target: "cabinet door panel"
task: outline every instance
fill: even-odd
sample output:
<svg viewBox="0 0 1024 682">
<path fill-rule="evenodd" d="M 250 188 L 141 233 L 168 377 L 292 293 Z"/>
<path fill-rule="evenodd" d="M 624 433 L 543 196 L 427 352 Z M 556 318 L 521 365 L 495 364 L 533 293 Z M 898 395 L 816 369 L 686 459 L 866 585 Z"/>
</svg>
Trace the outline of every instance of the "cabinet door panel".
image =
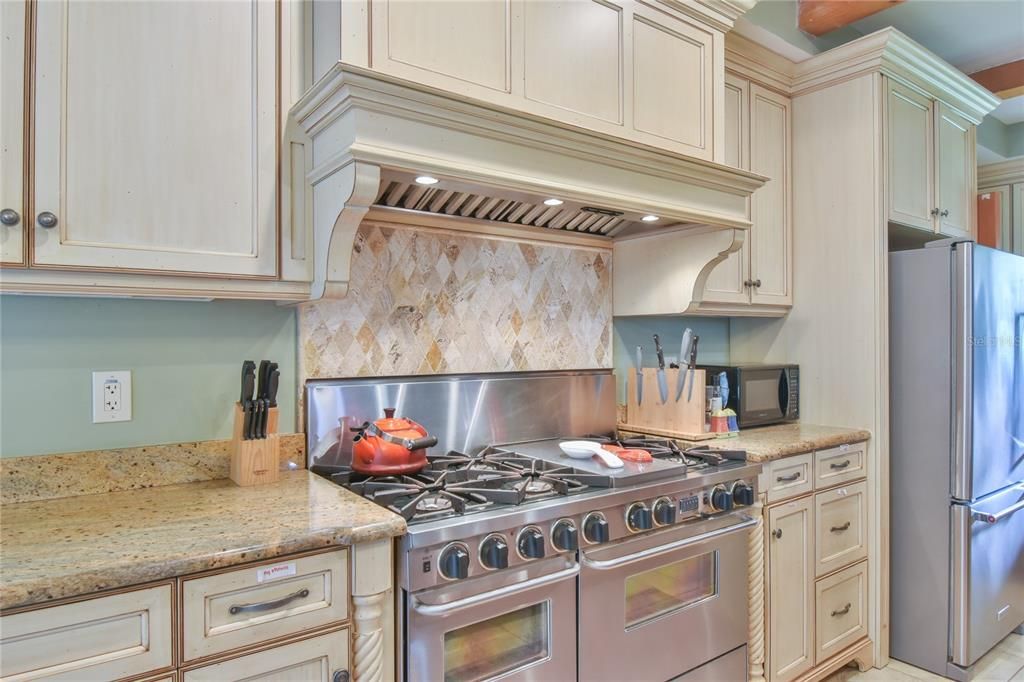
<svg viewBox="0 0 1024 682">
<path fill-rule="evenodd" d="M 674 18 L 638 3 L 634 7 L 633 32 L 633 127 L 637 130 L 684 145 L 688 154 L 709 160 L 712 155 L 711 136 L 712 132 L 713 66 L 715 62 L 713 54 L 714 34 L 710 31 Z"/>
<path fill-rule="evenodd" d="M 23 172 L 24 108 L 26 5 L 25 0 L 4 0 L 0 5 L 0 102 L 0 208 L 16 211 L 21 220 L 15 225 L 0 225 L 0 263 L 18 265 L 25 264 L 24 232 L 26 224 L 24 198 Z"/>
<path fill-rule="evenodd" d="M 925 230 L 933 230 L 934 220 L 931 212 L 936 206 L 933 178 L 934 161 L 933 156 L 933 101 L 917 92 L 890 81 L 888 99 L 888 156 L 889 220 Z"/>
<path fill-rule="evenodd" d="M 1011 219 L 1012 191 L 1010 185 L 996 187 L 979 190 L 977 197 L 977 242 L 981 244 L 1011 252 L 1013 241 Z"/>
<path fill-rule="evenodd" d="M 340 630 L 221 662 L 216 664 L 185 671 L 182 675 L 183 682 L 219 682 L 223 680 L 245 680 L 249 682 L 330 682 L 335 672 L 346 669 L 348 665 L 348 630 Z"/>
<path fill-rule="evenodd" d="M 749 109 L 749 82 L 727 72 L 725 79 L 724 118 L 724 132 L 725 164 L 744 169 L 749 169 L 748 115 Z M 748 279 L 750 238 L 749 233 L 740 250 L 732 253 L 721 263 L 714 268 L 706 281 L 703 300 L 707 302 L 738 303 L 749 303 L 749 290 L 743 283 Z"/>
<path fill-rule="evenodd" d="M 524 58 L 524 85 L 526 99 L 556 107 L 614 124 L 622 124 L 623 10 L 618 5 L 598 0 L 552 0 L 541 2 L 528 1 L 523 4 Z"/>
<path fill-rule="evenodd" d="M 814 590 L 813 519 L 812 502 L 809 497 L 771 507 L 768 512 L 769 552 L 769 606 L 770 678 L 776 682 L 793 679 L 811 667 L 814 662 L 813 628 Z"/>
<path fill-rule="evenodd" d="M 953 237 L 972 237 L 975 212 L 975 130 L 972 124 L 942 103 L 938 103 L 936 113 L 937 205 L 940 210 L 939 233 Z"/>
<path fill-rule="evenodd" d="M 253 2 L 178 3 L 170 1 L 135 3 L 88 1 L 38 3 L 37 10 L 35 166 L 35 210 L 56 213 L 58 225 L 48 230 L 34 224 L 34 262 L 41 265 L 146 270 L 268 277 L 277 273 L 277 8 L 273 2 Z"/>
<path fill-rule="evenodd" d="M 479 91 L 510 92 L 510 0 L 476 0 L 472 2 L 453 0 L 434 0 L 427 2 L 398 0 L 371 3 L 373 15 L 372 68 L 415 81 L 470 95 L 478 95 Z"/>
<path fill-rule="evenodd" d="M 788 98 L 752 84 L 750 92 L 750 170 L 770 178 L 766 184 L 755 192 L 752 199 L 752 226 L 750 234 L 751 279 L 755 281 L 751 295 L 751 303 L 786 305 L 792 304 L 791 285 L 791 221 L 790 102 Z"/>
</svg>

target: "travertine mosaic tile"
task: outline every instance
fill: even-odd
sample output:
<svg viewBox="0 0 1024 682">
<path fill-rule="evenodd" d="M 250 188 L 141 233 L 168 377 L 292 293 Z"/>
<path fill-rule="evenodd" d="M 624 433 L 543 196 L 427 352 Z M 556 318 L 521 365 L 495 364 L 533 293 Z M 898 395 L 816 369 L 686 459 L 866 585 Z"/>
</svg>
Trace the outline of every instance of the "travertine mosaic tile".
<svg viewBox="0 0 1024 682">
<path fill-rule="evenodd" d="M 301 375 L 306 378 L 599 368 L 612 366 L 611 251 L 550 245 L 482 237 L 455 232 L 423 231 L 364 222 L 355 239 L 350 288 L 345 299 L 304 304 L 299 313 Z"/>
</svg>

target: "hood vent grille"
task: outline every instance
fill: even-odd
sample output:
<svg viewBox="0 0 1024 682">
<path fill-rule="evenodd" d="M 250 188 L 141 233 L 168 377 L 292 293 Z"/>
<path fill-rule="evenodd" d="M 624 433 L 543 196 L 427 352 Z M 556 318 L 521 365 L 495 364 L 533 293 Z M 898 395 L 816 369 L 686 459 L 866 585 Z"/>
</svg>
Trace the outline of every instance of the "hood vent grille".
<svg viewBox="0 0 1024 682">
<path fill-rule="evenodd" d="M 567 203 L 557 206 L 537 205 L 524 201 L 494 197 L 481 194 L 427 186 L 396 180 L 382 183 L 384 188 L 376 199 L 377 205 L 458 217 L 593 234 L 611 237 L 630 224 L 621 212 L 591 207 L 573 207 Z"/>
</svg>

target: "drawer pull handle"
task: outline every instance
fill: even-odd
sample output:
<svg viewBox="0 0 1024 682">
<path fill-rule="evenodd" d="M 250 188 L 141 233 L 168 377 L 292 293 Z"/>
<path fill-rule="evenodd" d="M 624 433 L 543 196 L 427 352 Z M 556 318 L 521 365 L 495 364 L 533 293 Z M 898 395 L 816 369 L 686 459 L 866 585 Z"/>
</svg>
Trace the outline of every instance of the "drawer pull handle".
<svg viewBox="0 0 1024 682">
<path fill-rule="evenodd" d="M 286 605 L 293 601 L 309 596 L 309 589 L 303 589 L 301 590 L 276 600 L 252 604 L 238 605 L 232 605 L 229 609 L 229 613 L 232 615 L 245 612 L 262 612 L 276 609 Z"/>
<path fill-rule="evenodd" d="M 840 463 L 831 463 L 829 467 L 833 470 L 839 470 L 846 469 L 852 462 L 848 459 Z"/>
<path fill-rule="evenodd" d="M 847 522 L 840 526 L 834 526 L 830 528 L 830 532 L 837 533 L 845 531 L 849 529 L 851 525 L 851 521 L 847 521 Z"/>
<path fill-rule="evenodd" d="M 776 480 L 781 483 L 786 482 L 792 482 L 798 480 L 801 476 L 801 472 L 797 471 L 792 474 L 785 476 L 778 476 Z"/>
<path fill-rule="evenodd" d="M 832 617 L 838 617 L 843 616 L 849 613 L 851 609 L 851 603 L 847 603 L 843 609 L 839 610 L 834 610 L 830 613 Z"/>
</svg>

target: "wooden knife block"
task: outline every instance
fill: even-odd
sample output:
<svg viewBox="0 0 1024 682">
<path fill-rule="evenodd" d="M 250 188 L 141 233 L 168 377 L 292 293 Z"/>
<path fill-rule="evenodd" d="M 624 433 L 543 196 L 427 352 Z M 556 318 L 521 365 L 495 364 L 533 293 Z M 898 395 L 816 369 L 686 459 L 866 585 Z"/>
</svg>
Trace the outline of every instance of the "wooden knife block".
<svg viewBox="0 0 1024 682">
<path fill-rule="evenodd" d="M 694 370 L 677 402 L 675 398 L 679 373 L 687 371 L 667 368 L 665 372 L 668 386 L 668 400 L 662 405 L 659 393 L 656 368 L 644 368 L 642 372 L 643 378 L 643 400 L 639 405 L 636 400 L 636 370 L 630 370 L 627 379 L 626 423 L 620 425 L 623 429 L 688 440 L 699 440 L 715 436 L 705 432 L 706 392 L 704 370 Z M 690 380 L 694 382 L 691 400 L 687 400 Z"/>
<path fill-rule="evenodd" d="M 247 440 L 243 439 L 244 414 L 241 404 L 236 402 L 234 412 L 234 426 L 230 454 L 230 479 L 241 487 L 271 483 L 278 480 L 280 467 L 278 430 L 279 408 L 275 407 L 269 408 L 267 418 L 267 438 Z"/>
</svg>

